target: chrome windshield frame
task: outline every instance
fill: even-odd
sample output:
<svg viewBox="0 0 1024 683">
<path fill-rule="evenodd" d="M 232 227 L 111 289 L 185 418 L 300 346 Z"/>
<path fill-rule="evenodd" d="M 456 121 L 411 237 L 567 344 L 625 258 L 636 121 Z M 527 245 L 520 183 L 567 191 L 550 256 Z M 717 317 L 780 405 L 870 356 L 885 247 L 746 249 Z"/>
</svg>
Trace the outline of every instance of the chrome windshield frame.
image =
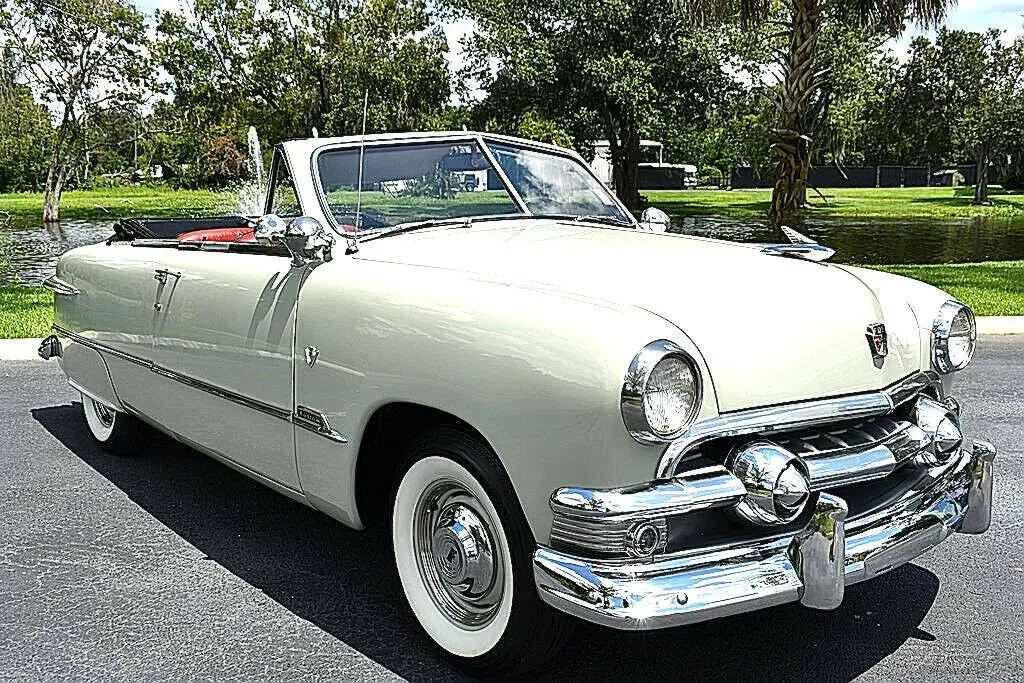
<svg viewBox="0 0 1024 683">
<path fill-rule="evenodd" d="M 587 162 L 576 151 L 544 143 L 490 133 L 465 132 L 461 134 L 442 133 L 404 138 L 377 139 L 362 141 L 357 137 L 324 145 L 314 150 L 310 157 L 310 175 L 313 182 L 315 195 L 321 210 L 330 223 L 330 227 L 334 232 L 348 236 L 341 231 L 332 211 L 323 186 L 318 164 L 321 154 L 363 146 L 375 148 L 444 143 L 464 143 L 477 145 L 503 184 L 503 188 L 520 213 L 514 214 L 490 214 L 468 217 L 452 217 L 453 222 L 463 218 L 481 219 L 486 218 L 527 218 L 534 215 L 525 202 L 494 155 L 489 143 L 511 146 L 566 158 L 576 162 L 582 169 L 604 192 L 613 205 L 630 221 L 630 225 L 623 224 L 622 228 L 638 228 L 637 220 L 610 188 L 604 185 Z M 367 235 L 389 229 L 388 228 L 366 229 Z M 388 227 L 392 228 L 420 221 L 405 221 Z"/>
</svg>

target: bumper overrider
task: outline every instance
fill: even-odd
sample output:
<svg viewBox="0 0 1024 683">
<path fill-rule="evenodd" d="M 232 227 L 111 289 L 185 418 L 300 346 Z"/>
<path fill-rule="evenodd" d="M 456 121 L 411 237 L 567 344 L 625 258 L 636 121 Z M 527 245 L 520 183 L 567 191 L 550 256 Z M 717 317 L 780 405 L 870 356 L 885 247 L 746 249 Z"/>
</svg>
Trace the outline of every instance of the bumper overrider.
<svg viewBox="0 0 1024 683">
<path fill-rule="evenodd" d="M 534 556 L 534 574 L 540 597 L 555 608 L 591 622 L 626 630 L 647 630 L 682 625 L 797 601 L 810 608 L 833 609 L 842 602 L 845 586 L 870 579 L 912 560 L 956 532 L 979 535 L 988 529 L 991 517 L 994 447 L 985 441 L 965 441 L 941 463 L 927 461 L 914 481 L 882 504 L 850 514 L 851 507 L 841 496 L 819 489 L 813 495 L 802 527 L 782 532 L 768 528 L 754 540 L 747 539 L 643 557 L 601 557 L 584 552 L 540 546 Z M 596 533 L 618 534 L 624 529 L 636 529 L 636 520 L 699 510 L 735 507 L 745 493 L 734 477 L 719 465 L 643 485 L 581 497 L 579 488 L 571 491 L 580 513 L 576 533 L 593 538 Z M 875 446 L 898 452 L 891 439 L 888 446 Z M 560 506 L 557 491 L 551 507 Z"/>
</svg>

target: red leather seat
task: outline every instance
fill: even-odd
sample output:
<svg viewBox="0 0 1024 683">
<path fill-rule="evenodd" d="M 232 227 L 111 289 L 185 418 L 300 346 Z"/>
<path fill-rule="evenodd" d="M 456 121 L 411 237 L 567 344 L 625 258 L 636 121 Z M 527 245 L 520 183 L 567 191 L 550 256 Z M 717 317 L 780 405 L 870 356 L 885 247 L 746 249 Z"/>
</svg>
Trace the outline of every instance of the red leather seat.
<svg viewBox="0 0 1024 683">
<path fill-rule="evenodd" d="M 181 241 L 196 242 L 210 241 L 213 242 L 255 242 L 254 229 L 249 227 L 235 227 L 231 228 L 212 228 L 193 231 L 181 234 L 176 238 Z"/>
</svg>

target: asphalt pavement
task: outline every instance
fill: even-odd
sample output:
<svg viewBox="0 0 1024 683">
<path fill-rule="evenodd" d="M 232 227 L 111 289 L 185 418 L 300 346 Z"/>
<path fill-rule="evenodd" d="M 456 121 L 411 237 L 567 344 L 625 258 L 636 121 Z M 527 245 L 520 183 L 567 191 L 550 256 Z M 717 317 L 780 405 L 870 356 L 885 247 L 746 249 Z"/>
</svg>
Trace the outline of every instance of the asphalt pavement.
<svg viewBox="0 0 1024 683">
<path fill-rule="evenodd" d="M 421 633 L 403 599 L 383 531 L 354 532 L 259 485 L 170 440 L 156 444 L 148 454 L 127 458 L 106 455 L 92 443 L 81 415 L 78 395 L 68 388 L 55 362 L 0 360 L 0 680 L 361 680 L 452 680 L 462 678 Z M 1024 336 L 983 337 L 977 359 L 960 377 L 956 394 L 964 405 L 966 431 L 997 444 L 995 511 L 991 531 L 980 537 L 957 535 L 913 563 L 848 589 L 843 606 L 830 613 L 790 605 L 679 629 L 628 634 L 582 624 L 569 647 L 533 679 L 588 680 L 955 680 L 1010 681 L 1024 679 L 1024 530 L 1021 526 L 1024 482 L 1020 437 L 1024 410 Z"/>
</svg>

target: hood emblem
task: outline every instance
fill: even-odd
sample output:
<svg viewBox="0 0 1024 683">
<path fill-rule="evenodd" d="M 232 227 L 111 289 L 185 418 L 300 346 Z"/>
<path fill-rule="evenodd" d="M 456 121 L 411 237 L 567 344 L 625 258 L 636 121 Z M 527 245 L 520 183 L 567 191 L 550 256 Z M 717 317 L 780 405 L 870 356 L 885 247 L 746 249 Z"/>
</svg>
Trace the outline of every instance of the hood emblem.
<svg viewBox="0 0 1024 683">
<path fill-rule="evenodd" d="M 875 323 L 867 326 L 866 337 L 874 360 L 882 360 L 888 353 L 888 339 L 886 329 L 884 323 Z"/>
</svg>

